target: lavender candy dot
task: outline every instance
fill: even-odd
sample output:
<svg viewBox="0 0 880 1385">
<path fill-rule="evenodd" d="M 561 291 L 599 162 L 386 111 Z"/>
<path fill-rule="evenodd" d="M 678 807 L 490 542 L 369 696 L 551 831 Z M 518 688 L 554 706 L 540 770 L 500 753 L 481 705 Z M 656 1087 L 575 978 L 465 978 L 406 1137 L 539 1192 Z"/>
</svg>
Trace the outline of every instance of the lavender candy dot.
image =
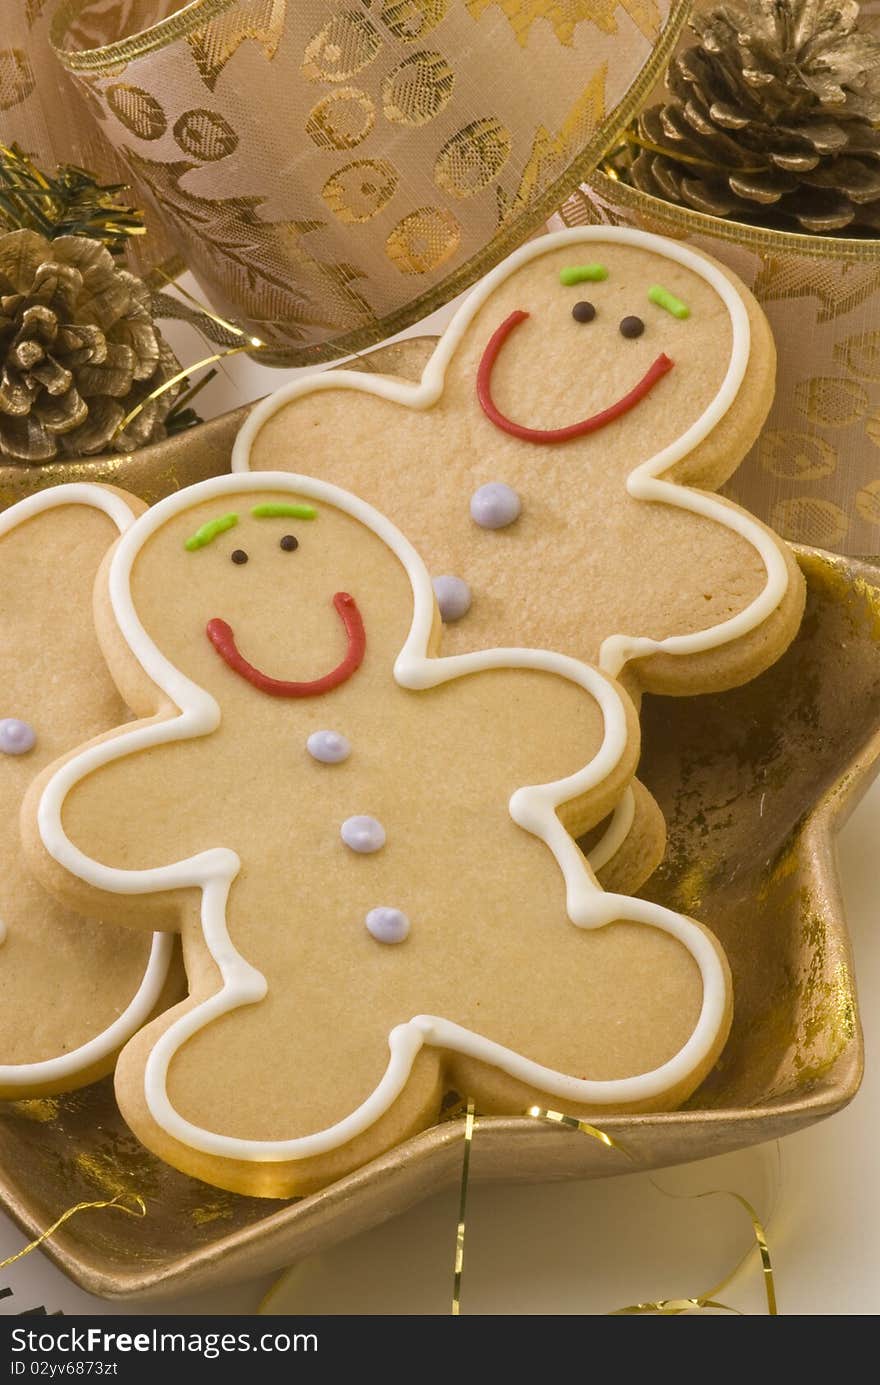
<svg viewBox="0 0 880 1385">
<path fill-rule="evenodd" d="M 29 724 L 16 718 L 5 718 L 0 721 L 0 752 L 11 755 L 19 755 L 29 752 L 34 746 L 36 742 L 36 733 Z"/>
<path fill-rule="evenodd" d="M 309 754 L 316 760 L 325 764 L 334 764 L 342 762 L 348 758 L 351 752 L 351 745 L 347 738 L 340 733 L 330 730 L 321 730 L 313 733 L 309 736 L 306 743 Z"/>
<path fill-rule="evenodd" d="M 358 853 L 367 854 L 380 850 L 386 843 L 386 833 L 381 823 L 375 818 L 365 815 L 355 815 L 344 821 L 340 829 L 340 834 L 343 841 L 350 849 Z"/>
<path fill-rule="evenodd" d="M 480 527 L 488 529 L 498 529 L 508 526 L 517 519 L 521 511 L 521 503 L 519 495 L 512 487 L 502 482 L 490 482 L 478 488 L 474 493 L 470 502 L 471 517 Z"/>
<path fill-rule="evenodd" d="M 408 936 L 411 926 L 408 917 L 399 909 L 382 906 L 370 910 L 366 915 L 365 922 L 367 929 L 377 941 L 385 943 L 400 943 Z"/>
<path fill-rule="evenodd" d="M 462 618 L 470 609 L 472 598 L 471 590 L 467 582 L 455 576 L 445 575 L 434 578 L 432 583 L 443 623 L 452 623 Z"/>
</svg>

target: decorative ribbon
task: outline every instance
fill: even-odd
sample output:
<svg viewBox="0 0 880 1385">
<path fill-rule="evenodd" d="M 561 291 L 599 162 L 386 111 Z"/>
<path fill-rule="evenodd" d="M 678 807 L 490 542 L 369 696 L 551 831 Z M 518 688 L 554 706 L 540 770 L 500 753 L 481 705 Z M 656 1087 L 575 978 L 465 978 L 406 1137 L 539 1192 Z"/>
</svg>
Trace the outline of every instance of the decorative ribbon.
<svg viewBox="0 0 880 1385">
<path fill-rule="evenodd" d="M 452 1309 L 452 1315 L 459 1315 L 463 1268 L 470 1158 L 475 1122 L 475 1106 L 473 1100 L 468 1099 L 465 1119 L 464 1144 L 455 1255 Z"/>
<path fill-rule="evenodd" d="M 49 1240 L 61 1226 L 77 1214 L 87 1210 L 115 1209 L 125 1214 L 142 1218 L 147 1216 L 146 1204 L 139 1194 L 122 1193 L 109 1200 L 79 1202 L 66 1210 L 43 1232 L 34 1240 L 14 1254 L 0 1261 L 0 1270 L 7 1268 L 26 1256 Z M 126 1199 L 134 1206 L 125 1206 Z"/>
<path fill-rule="evenodd" d="M 664 1299 L 630 1305 L 612 1311 L 609 1315 L 677 1315 L 694 1310 L 711 1309 L 741 1315 L 739 1310 L 719 1301 L 717 1296 L 731 1281 L 752 1252 L 755 1246 L 750 1246 L 731 1271 L 717 1284 L 705 1293 L 691 1298 Z M 686 1200 L 697 1200 L 708 1197 L 723 1196 L 731 1198 L 745 1210 L 751 1221 L 755 1243 L 760 1251 L 768 1315 L 778 1315 L 772 1264 L 765 1229 L 752 1204 L 741 1194 L 725 1189 L 709 1190 L 695 1194 L 675 1194 L 661 1187 L 653 1178 L 649 1177 L 650 1184 L 665 1197 Z M 451 1314 L 460 1315 L 471 1147 L 476 1124 L 474 1103 L 470 1099 L 467 1104 L 455 1255 L 453 1296 Z M 526 1113 L 529 1117 L 566 1126 L 591 1138 L 619 1153 L 635 1165 L 635 1158 L 627 1148 L 602 1129 L 569 1114 L 532 1105 Z"/>
</svg>

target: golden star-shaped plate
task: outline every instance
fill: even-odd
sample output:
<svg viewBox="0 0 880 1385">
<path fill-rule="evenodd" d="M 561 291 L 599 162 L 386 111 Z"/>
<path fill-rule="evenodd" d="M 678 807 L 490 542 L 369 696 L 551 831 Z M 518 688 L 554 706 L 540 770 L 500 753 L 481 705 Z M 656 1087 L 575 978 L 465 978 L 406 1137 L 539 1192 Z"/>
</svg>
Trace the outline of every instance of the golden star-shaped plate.
<svg viewBox="0 0 880 1385">
<path fill-rule="evenodd" d="M 645 892 L 707 921 L 725 944 L 735 979 L 736 1014 L 731 1037 L 716 1069 L 682 1112 L 609 1118 L 602 1123 L 643 1168 L 658 1167 L 718 1154 L 792 1132 L 836 1112 L 853 1097 L 861 1079 L 863 1056 L 848 937 L 834 858 L 834 834 L 880 766 L 880 566 L 803 548 L 798 551 L 809 589 L 806 617 L 796 642 L 777 665 L 745 688 L 699 699 L 646 699 L 643 721 L 646 749 L 640 773 L 666 813 L 670 834 L 668 858 Z M 199 1290 L 282 1266 L 378 1222 L 459 1178 L 463 1121 L 450 1119 L 318 1194 L 288 1203 L 246 1198 L 214 1190 L 166 1167 L 142 1148 L 121 1121 L 109 1080 L 66 1097 L 0 1104 L 0 1203 L 34 1236 L 71 1204 L 128 1192 L 144 1196 L 145 1220 L 99 1212 L 70 1220 L 45 1249 L 77 1283 L 97 1294 L 130 1299 Z M 600 1176 L 633 1168 L 622 1156 L 568 1130 L 522 1117 L 481 1121 L 472 1161 L 475 1178 L 534 1180 Z"/>
</svg>

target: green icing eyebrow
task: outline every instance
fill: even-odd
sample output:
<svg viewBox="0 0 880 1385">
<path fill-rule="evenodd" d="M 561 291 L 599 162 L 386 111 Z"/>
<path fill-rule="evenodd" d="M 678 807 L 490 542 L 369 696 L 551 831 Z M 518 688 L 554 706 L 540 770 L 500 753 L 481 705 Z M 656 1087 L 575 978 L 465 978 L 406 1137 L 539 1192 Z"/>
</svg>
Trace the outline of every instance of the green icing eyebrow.
<svg viewBox="0 0 880 1385">
<path fill-rule="evenodd" d="M 606 280 L 608 276 L 608 269 L 603 265 L 594 263 L 585 265 L 565 267 L 561 270 L 559 276 L 560 283 L 565 286 L 572 286 L 584 282 L 597 282 Z"/>
<path fill-rule="evenodd" d="M 269 502 L 252 507 L 251 513 L 255 518 L 284 517 L 312 520 L 317 517 L 317 510 L 312 506 L 303 504 L 276 502 Z"/>
<path fill-rule="evenodd" d="M 208 545 L 220 534 L 236 526 L 239 520 L 238 514 L 230 513 L 218 518 L 208 521 L 198 528 L 195 533 L 186 540 L 184 546 L 187 551 L 195 551 Z"/>
<path fill-rule="evenodd" d="M 686 304 L 660 285 L 652 285 L 648 291 L 648 298 L 651 302 L 665 310 L 678 319 L 687 319 L 690 315 L 690 309 Z"/>
</svg>

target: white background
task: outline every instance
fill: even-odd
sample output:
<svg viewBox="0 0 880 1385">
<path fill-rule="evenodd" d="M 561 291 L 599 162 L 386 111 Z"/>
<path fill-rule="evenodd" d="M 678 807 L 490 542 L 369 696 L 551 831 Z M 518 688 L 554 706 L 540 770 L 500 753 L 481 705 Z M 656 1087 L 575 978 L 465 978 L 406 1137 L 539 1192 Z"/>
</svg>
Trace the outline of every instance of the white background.
<svg viewBox="0 0 880 1385">
<path fill-rule="evenodd" d="M 880 780 L 840 834 L 839 860 L 856 963 L 867 1067 L 864 1085 L 852 1105 L 833 1119 L 777 1143 L 660 1173 L 656 1180 L 666 1191 L 691 1194 L 720 1187 L 747 1195 L 766 1219 L 781 1314 L 875 1314 L 880 1308 L 880 1187 L 876 1174 L 880 1128 L 880 1015 L 880 919 Z M 718 1197 L 692 1201 L 662 1196 L 644 1174 L 606 1180 L 527 1187 L 475 1185 L 471 1187 L 462 1309 L 466 1314 L 599 1314 L 636 1302 L 706 1293 L 734 1266 L 753 1241 L 748 1219 L 731 1198 Z M 449 1313 L 458 1195 L 452 1188 L 386 1224 L 303 1263 L 274 1292 L 269 1303 L 274 1312 L 400 1314 Z M 40 1306 L 69 1313 L 159 1312 L 224 1314 L 254 1312 L 279 1276 L 153 1307 L 106 1303 L 80 1292 L 38 1250 L 0 1274 L 14 1294 L 0 1301 L 0 1316 Z M 219 376 L 199 397 L 198 409 L 206 418 L 267 392 L 291 376 L 238 357 L 221 364 Z M 744 1313 L 767 1312 L 756 1252 L 719 1296 Z M 174 327 L 167 334 L 185 363 L 211 352 L 190 328 Z M 25 1238 L 0 1214 L 0 1260 L 17 1251 Z M 436 332 L 448 309 L 421 326 Z"/>
</svg>

